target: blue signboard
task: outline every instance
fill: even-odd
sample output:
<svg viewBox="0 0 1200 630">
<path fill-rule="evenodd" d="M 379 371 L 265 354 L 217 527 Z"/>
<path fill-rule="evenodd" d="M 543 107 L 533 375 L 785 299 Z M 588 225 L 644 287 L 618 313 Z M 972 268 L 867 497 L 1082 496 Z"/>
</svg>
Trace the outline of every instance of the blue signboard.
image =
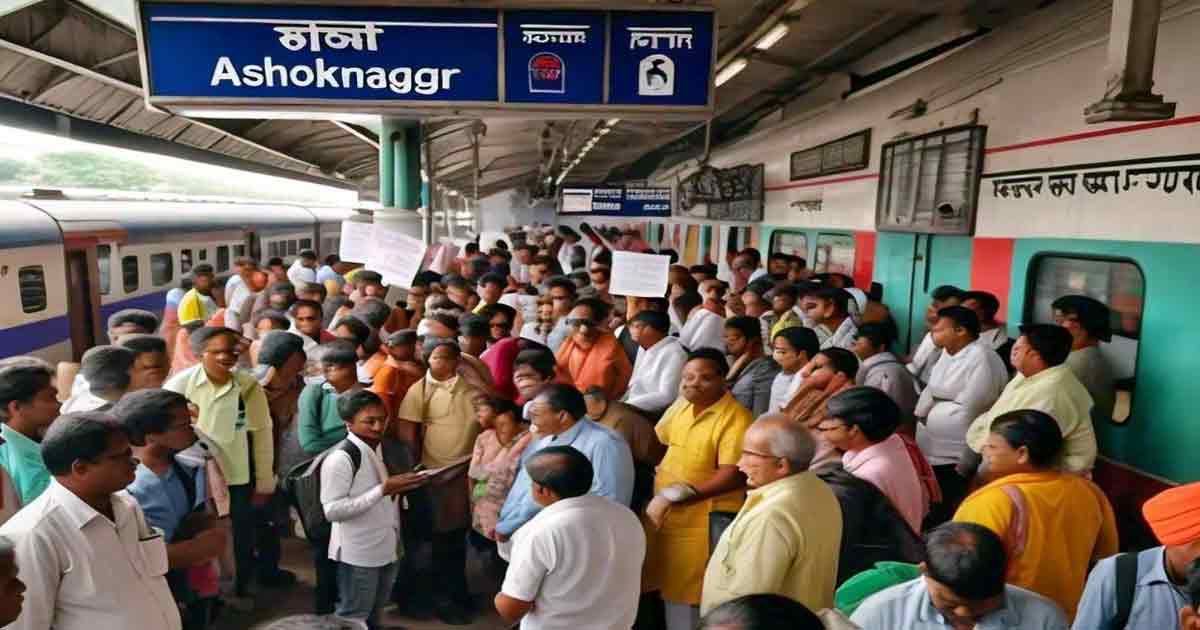
<svg viewBox="0 0 1200 630">
<path fill-rule="evenodd" d="M 274 6 L 144 3 L 140 7 L 150 96 L 433 101 L 498 102 L 499 88 L 495 65 L 498 43 L 498 11 L 478 9 L 410 9 L 383 7 Z"/>
<path fill-rule="evenodd" d="M 238 0 L 223 4 L 175 0 L 138 2 L 144 84 L 151 104 L 215 110 L 231 104 L 245 107 L 390 113 L 399 109 L 453 107 L 462 115 L 474 104 L 492 114 L 510 104 L 523 112 L 542 110 L 550 113 L 649 116 L 660 110 L 702 115 L 710 111 L 714 16 L 712 10 L 664 11 L 508 10 L 446 7 L 409 8 L 389 6 L 258 5 Z"/>
<path fill-rule="evenodd" d="M 629 216 L 654 217 L 671 217 L 672 188 L 625 188 L 621 214 Z"/>
<path fill-rule="evenodd" d="M 693 80 L 699 76 L 709 76 L 713 62 L 713 18 L 711 14 L 691 12 L 613 12 L 610 33 L 610 103 L 643 106 L 665 105 L 688 106 L 703 106 L 709 103 L 710 82 Z"/>
<path fill-rule="evenodd" d="M 559 213 L 564 214 L 588 214 L 614 216 L 643 217 L 671 217 L 672 192 L 670 188 L 613 188 L 563 188 Z"/>
<path fill-rule="evenodd" d="M 604 54 L 606 42 L 606 22 L 604 13 L 583 11 L 506 11 L 504 15 L 505 63 L 505 101 L 515 103 L 547 103 L 602 104 L 604 93 Z"/>
</svg>

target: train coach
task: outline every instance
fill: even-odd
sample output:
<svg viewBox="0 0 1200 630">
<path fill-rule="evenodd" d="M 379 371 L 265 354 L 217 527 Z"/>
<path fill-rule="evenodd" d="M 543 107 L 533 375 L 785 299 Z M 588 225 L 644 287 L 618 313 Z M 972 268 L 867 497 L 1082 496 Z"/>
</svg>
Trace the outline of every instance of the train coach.
<svg viewBox="0 0 1200 630">
<path fill-rule="evenodd" d="M 290 264 L 301 250 L 314 249 L 321 255 L 338 252 L 342 221 L 357 214 L 353 209 L 261 203 L 243 203 L 137 199 L 69 198 L 57 192 L 42 191 L 22 198 L 0 200 L 0 297 L 0 357 L 33 354 L 53 362 L 78 360 L 82 353 L 103 338 L 106 319 L 121 308 L 141 308 L 160 313 L 166 296 L 197 263 L 211 264 L 219 277 L 231 274 L 234 260 L 249 255 L 263 262 L 278 256 Z"/>
</svg>

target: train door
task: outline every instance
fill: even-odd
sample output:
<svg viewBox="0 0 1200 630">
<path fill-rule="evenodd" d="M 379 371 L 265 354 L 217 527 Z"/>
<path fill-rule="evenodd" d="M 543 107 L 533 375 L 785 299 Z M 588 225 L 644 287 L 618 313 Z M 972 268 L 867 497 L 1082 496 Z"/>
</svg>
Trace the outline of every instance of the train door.
<svg viewBox="0 0 1200 630">
<path fill-rule="evenodd" d="M 877 243 L 876 258 L 876 280 L 884 286 L 884 301 L 890 309 L 899 331 L 898 350 L 903 353 L 914 351 L 928 330 L 925 316 L 929 301 L 929 293 L 938 286 L 949 284 L 966 289 L 969 285 L 971 262 L 971 238 L 966 236 L 890 233 L 880 233 Z"/>
<path fill-rule="evenodd" d="M 71 248 L 66 252 L 67 274 L 67 288 L 69 329 L 71 334 L 73 360 L 79 361 L 86 350 L 94 346 L 101 337 L 98 296 L 100 292 L 94 281 L 95 275 L 90 272 L 96 268 L 96 260 L 90 248 Z"/>
</svg>

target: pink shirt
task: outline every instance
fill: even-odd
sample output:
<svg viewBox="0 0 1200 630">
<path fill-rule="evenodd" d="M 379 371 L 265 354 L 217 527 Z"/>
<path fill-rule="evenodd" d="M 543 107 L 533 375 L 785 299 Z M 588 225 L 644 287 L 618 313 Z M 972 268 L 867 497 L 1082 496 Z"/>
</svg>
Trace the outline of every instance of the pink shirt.
<svg viewBox="0 0 1200 630">
<path fill-rule="evenodd" d="M 906 447 L 899 435 L 893 434 L 884 440 L 860 451 L 848 451 L 843 456 L 843 466 L 846 471 L 875 485 L 892 503 L 914 532 L 920 533 L 922 522 L 928 510 L 928 499 Z"/>
</svg>

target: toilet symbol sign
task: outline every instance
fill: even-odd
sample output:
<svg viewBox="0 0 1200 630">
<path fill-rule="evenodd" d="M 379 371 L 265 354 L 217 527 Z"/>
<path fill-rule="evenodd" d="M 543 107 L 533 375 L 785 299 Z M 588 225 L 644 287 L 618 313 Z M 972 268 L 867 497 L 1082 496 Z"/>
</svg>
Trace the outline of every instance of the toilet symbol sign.
<svg viewBox="0 0 1200 630">
<path fill-rule="evenodd" d="M 672 59 L 662 54 L 654 54 L 643 58 L 639 64 L 638 81 L 638 96 L 673 96 L 675 89 L 675 65 Z"/>
</svg>

